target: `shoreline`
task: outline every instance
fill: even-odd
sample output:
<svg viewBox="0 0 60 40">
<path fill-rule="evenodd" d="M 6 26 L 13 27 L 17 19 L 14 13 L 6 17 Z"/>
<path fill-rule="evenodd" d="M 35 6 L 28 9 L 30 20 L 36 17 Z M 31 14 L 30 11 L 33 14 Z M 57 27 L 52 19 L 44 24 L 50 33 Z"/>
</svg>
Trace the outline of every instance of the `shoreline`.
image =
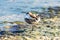
<svg viewBox="0 0 60 40">
<path fill-rule="evenodd" d="M 24 22 L 24 18 L 25 14 L 24 13 L 22 14 L 18 14 L 20 15 L 15 14 L 11 15 L 3 16 L 0 17 L 0 22 L 3 21 L 1 22 L 6 21 L 10 21 L 11 22 L 16 21 L 20 21 Z"/>
</svg>

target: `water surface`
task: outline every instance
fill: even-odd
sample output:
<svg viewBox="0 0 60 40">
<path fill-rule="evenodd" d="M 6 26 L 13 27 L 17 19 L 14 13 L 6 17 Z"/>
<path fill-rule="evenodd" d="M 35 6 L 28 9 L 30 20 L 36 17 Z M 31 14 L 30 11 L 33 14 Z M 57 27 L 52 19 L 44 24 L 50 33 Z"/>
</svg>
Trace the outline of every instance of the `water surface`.
<svg viewBox="0 0 60 40">
<path fill-rule="evenodd" d="M 60 0 L 0 0 L 0 22 L 5 21 L 24 21 L 24 16 L 26 12 L 33 11 L 39 11 L 40 12 L 41 11 L 41 7 L 45 7 L 54 6 L 60 6 Z M 3 24 L 0 24 L 0 26 L 3 26 Z"/>
</svg>

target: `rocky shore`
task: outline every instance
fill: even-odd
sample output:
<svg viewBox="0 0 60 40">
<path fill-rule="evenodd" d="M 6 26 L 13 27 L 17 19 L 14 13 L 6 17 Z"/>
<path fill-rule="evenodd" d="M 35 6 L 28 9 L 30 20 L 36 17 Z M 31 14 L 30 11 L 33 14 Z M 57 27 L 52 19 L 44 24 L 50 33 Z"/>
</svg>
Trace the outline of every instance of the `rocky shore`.
<svg viewBox="0 0 60 40">
<path fill-rule="evenodd" d="M 49 11 L 46 11 L 45 10 L 42 12 L 43 14 L 40 14 L 41 20 L 39 24 L 35 25 L 34 24 L 28 24 L 23 22 L 16 21 L 16 22 L 6 22 L 6 21 L 2 23 L 10 23 L 10 24 L 14 24 L 13 26 L 6 26 L 4 28 L 6 28 L 6 29 L 11 29 L 12 28 L 16 29 L 17 31 L 14 32 L 14 31 L 7 30 L 8 31 L 2 32 L 4 34 L 0 36 L 0 40 L 60 40 L 60 12 L 59 12 L 59 9 L 58 12 L 54 10 L 57 10 L 59 7 L 55 7 L 55 8 L 52 7 L 52 8 L 48 8 Z M 45 13 L 48 15 L 47 13 L 49 13 L 49 17 L 48 16 L 45 16 Z M 56 9 L 55 8 L 56 8 Z M 53 12 L 54 11 L 54 12 Z M 56 14 L 55 14 L 56 13 Z M 58 14 L 59 14 L 59 15 Z M 43 16 L 43 17 L 42 16 Z M 17 24 L 17 25 L 16 25 Z M 15 28 L 14 27 L 15 27 Z"/>
</svg>

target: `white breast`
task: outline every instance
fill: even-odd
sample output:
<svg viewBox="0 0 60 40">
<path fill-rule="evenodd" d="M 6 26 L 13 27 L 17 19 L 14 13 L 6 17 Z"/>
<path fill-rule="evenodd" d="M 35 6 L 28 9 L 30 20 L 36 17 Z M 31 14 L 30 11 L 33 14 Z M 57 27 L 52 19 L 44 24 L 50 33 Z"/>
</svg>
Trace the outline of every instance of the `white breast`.
<svg viewBox="0 0 60 40">
<path fill-rule="evenodd" d="M 31 19 L 30 15 L 28 14 L 24 16 L 26 17 L 25 18 Z"/>
</svg>

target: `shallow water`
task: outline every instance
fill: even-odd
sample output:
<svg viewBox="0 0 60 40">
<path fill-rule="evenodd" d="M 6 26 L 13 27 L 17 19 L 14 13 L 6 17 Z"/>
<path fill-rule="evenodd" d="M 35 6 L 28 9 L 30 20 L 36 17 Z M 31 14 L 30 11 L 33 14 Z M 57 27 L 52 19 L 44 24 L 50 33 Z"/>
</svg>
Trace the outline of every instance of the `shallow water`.
<svg viewBox="0 0 60 40">
<path fill-rule="evenodd" d="M 54 6 L 59 6 L 60 4 L 60 0 L 0 0 L 0 22 L 3 21 L 24 21 L 24 16 L 26 12 L 33 11 L 39 11 L 40 12 L 41 11 L 41 7 L 45 7 Z M 0 24 L 0 25 L 4 25 L 2 24 Z"/>
<path fill-rule="evenodd" d="M 15 16 L 21 15 L 19 15 L 25 13 L 25 12 L 29 12 L 29 11 L 41 11 L 41 7 L 48 7 L 48 6 L 59 6 L 60 5 L 60 0 L 0 0 L 0 21 L 3 21 L 3 20 L 9 20 L 10 21 L 13 21 L 9 19 L 13 18 L 14 20 L 16 18 Z M 15 15 L 14 17 L 12 15 Z M 7 16 L 10 16 L 10 17 L 7 17 Z M 10 18 L 10 17 L 12 17 Z M 23 16 L 23 15 L 22 15 Z M 4 17 L 4 18 L 3 17 Z M 7 17 L 7 18 L 6 18 Z M 15 18 L 14 17 L 15 17 Z"/>
</svg>

